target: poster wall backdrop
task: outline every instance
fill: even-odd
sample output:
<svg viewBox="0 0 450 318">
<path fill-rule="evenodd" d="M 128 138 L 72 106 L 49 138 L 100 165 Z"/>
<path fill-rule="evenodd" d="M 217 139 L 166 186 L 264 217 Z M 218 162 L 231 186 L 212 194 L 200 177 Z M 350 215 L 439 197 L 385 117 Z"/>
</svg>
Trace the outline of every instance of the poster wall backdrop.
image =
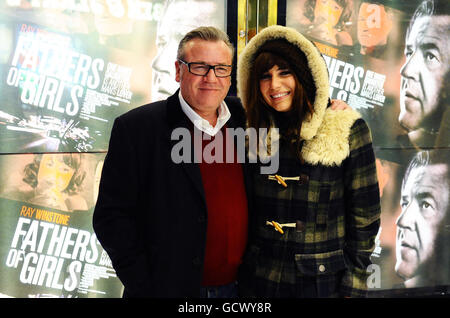
<svg viewBox="0 0 450 318">
<path fill-rule="evenodd" d="M 371 276 L 367 284 L 372 291 L 410 287 L 430 287 L 450 284 L 450 213 L 449 196 L 450 192 L 449 111 L 450 2 L 443 0 L 416 0 L 410 1 L 386 0 L 287 0 L 286 25 L 298 30 L 314 42 L 323 55 L 329 70 L 331 97 L 346 101 L 353 109 L 358 110 L 370 126 L 377 160 L 377 167 L 382 203 L 381 229 L 377 238 L 377 247 L 372 256 L 373 265 L 367 269 Z"/>
<path fill-rule="evenodd" d="M 0 7 L 0 297 L 121 297 L 123 288 L 92 229 L 92 215 L 96 200 L 99 178 L 114 118 L 130 109 L 172 95 L 177 88 L 174 64 L 178 42 L 187 31 L 200 25 L 214 25 L 226 31 L 226 1 L 197 0 L 4 0 Z M 371 128 L 376 157 L 382 204 L 381 227 L 369 272 L 368 287 L 374 291 L 402 288 L 450 285 L 450 192 L 449 141 L 450 117 L 448 94 L 449 88 L 450 9 L 448 0 L 373 0 L 286 0 L 286 25 L 298 30 L 314 42 L 323 55 L 329 69 L 331 98 L 341 99 L 360 112 Z"/>
</svg>

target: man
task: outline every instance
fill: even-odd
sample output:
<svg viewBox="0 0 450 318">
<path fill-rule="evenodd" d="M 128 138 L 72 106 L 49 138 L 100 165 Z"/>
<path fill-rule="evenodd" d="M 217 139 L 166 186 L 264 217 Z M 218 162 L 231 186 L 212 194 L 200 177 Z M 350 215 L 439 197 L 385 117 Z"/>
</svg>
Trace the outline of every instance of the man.
<svg viewBox="0 0 450 318">
<path fill-rule="evenodd" d="M 216 28 L 202 27 L 188 33 L 180 43 L 177 56 L 175 77 L 180 86 L 180 90 L 165 100 L 137 108 L 116 119 L 111 136 L 109 150 L 104 163 L 97 204 L 94 214 L 94 228 L 100 241 L 111 258 L 114 267 L 125 288 L 124 297 L 230 297 L 236 295 L 236 273 L 246 242 L 247 220 L 247 203 L 242 166 L 237 163 L 212 164 L 185 162 L 177 165 L 171 158 L 171 150 L 176 142 L 170 138 L 173 130 L 182 126 L 192 132 L 196 129 L 206 131 L 212 136 L 225 127 L 232 128 L 243 127 L 245 123 L 244 111 L 237 98 L 226 97 L 231 84 L 230 80 L 233 48 L 226 34 Z M 217 64 L 222 72 L 219 78 Z"/>
<path fill-rule="evenodd" d="M 393 19 L 392 14 L 388 8 L 378 1 L 369 0 L 365 0 L 361 2 L 358 14 L 357 27 L 357 36 L 360 46 L 360 54 L 365 55 L 370 55 L 374 57 L 379 57 L 384 51 L 386 47 L 389 34 L 393 26 Z"/>
<path fill-rule="evenodd" d="M 401 69 L 401 76 L 400 107 L 399 122 L 407 131 L 407 136 L 400 137 L 400 143 L 405 147 L 415 146 L 416 148 L 423 149 L 434 145 L 436 136 L 441 120 L 444 109 L 438 106 L 438 94 L 443 83 L 444 77 L 449 70 L 450 57 L 448 53 L 450 49 L 450 4 L 448 0 L 425 0 L 415 11 L 406 34 L 405 51 L 406 60 Z"/>
<path fill-rule="evenodd" d="M 165 99 L 171 95 L 178 89 L 178 85 L 175 79 L 175 69 L 172 62 L 176 59 L 176 49 L 180 41 L 186 33 L 193 29 L 202 25 L 207 25 L 216 27 L 223 30 L 225 27 L 225 3 L 222 1 L 200 0 L 166 0 L 164 8 L 157 29 L 157 37 L 156 41 L 157 47 L 157 53 L 152 63 L 153 78 L 152 83 L 152 92 L 151 97 L 152 101 L 157 101 Z"/>
<path fill-rule="evenodd" d="M 444 285 L 449 283 L 449 269 L 450 255 L 448 247 L 450 243 L 450 235 L 448 235 L 448 228 L 450 217 L 450 206 L 449 202 L 450 184 L 449 154 L 447 150 L 436 149 L 431 152 L 427 151 L 418 152 L 409 165 L 403 180 L 401 195 L 401 202 L 402 212 L 397 221 L 396 263 L 395 268 L 396 273 L 405 280 L 405 286 L 410 287 L 438 285 Z"/>
</svg>

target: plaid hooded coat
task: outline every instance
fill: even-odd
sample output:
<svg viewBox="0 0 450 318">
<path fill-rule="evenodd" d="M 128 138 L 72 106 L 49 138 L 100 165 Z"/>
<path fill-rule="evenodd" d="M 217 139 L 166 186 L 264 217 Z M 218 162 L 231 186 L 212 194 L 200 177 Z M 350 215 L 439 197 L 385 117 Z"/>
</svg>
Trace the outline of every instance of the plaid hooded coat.
<svg viewBox="0 0 450 318">
<path fill-rule="evenodd" d="M 301 163 L 288 149 L 287 140 L 279 139 L 280 164 L 277 175 L 283 177 L 287 187 L 279 183 L 274 175 L 264 175 L 256 165 L 253 172 L 252 208 L 249 214 L 249 241 L 239 277 L 242 297 L 365 297 L 367 290 L 367 267 L 371 264 L 370 256 L 375 246 L 374 242 L 380 226 L 380 202 L 375 160 L 369 128 L 357 112 L 351 109 L 335 111 L 328 107 L 329 94 L 328 73 L 324 60 L 314 45 L 294 29 L 278 26 L 273 26 L 264 29 L 250 41 L 240 56 L 237 76 L 238 92 L 244 106 L 248 110 L 249 74 L 252 70 L 252 63 L 260 47 L 269 40 L 284 39 L 305 53 L 316 89 L 313 114 L 302 123 L 301 137 L 304 141 L 301 151 L 305 163 Z M 283 234 L 276 230 L 272 220 L 282 226 Z"/>
</svg>

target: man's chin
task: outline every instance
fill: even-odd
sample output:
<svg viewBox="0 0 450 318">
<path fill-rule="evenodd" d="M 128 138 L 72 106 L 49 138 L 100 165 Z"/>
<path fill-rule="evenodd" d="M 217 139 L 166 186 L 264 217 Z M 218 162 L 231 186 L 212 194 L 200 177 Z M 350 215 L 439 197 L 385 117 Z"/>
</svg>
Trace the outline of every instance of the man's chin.
<svg viewBox="0 0 450 318">
<path fill-rule="evenodd" d="M 408 132 L 415 130 L 414 125 L 410 125 L 410 121 L 408 119 L 407 115 L 401 116 L 403 115 L 400 115 L 398 120 L 401 127 L 407 131 Z"/>
<path fill-rule="evenodd" d="M 395 269 L 396 274 L 404 280 L 406 281 L 406 280 L 410 279 L 414 276 L 416 271 L 415 270 L 411 264 L 406 264 L 404 261 L 400 260 L 396 262 Z"/>
</svg>

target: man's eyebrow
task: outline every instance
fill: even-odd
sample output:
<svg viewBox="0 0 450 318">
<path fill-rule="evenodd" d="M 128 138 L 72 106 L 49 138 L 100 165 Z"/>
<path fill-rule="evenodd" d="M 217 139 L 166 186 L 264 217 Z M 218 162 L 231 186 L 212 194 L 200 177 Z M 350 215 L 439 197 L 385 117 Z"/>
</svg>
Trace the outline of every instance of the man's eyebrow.
<svg viewBox="0 0 450 318">
<path fill-rule="evenodd" d="M 426 43 L 421 43 L 419 46 L 421 50 L 437 50 L 440 54 L 440 49 L 438 45 L 436 43 L 432 42 L 424 42 Z"/>
<path fill-rule="evenodd" d="M 425 199 L 430 198 L 434 200 L 435 200 L 435 197 L 433 193 L 429 191 L 421 191 L 417 193 L 416 196 L 419 199 Z"/>
<path fill-rule="evenodd" d="M 196 64 L 208 65 L 213 66 L 230 66 L 230 64 L 223 63 L 215 64 L 209 64 L 203 61 L 193 61 L 189 63 Z"/>
</svg>

